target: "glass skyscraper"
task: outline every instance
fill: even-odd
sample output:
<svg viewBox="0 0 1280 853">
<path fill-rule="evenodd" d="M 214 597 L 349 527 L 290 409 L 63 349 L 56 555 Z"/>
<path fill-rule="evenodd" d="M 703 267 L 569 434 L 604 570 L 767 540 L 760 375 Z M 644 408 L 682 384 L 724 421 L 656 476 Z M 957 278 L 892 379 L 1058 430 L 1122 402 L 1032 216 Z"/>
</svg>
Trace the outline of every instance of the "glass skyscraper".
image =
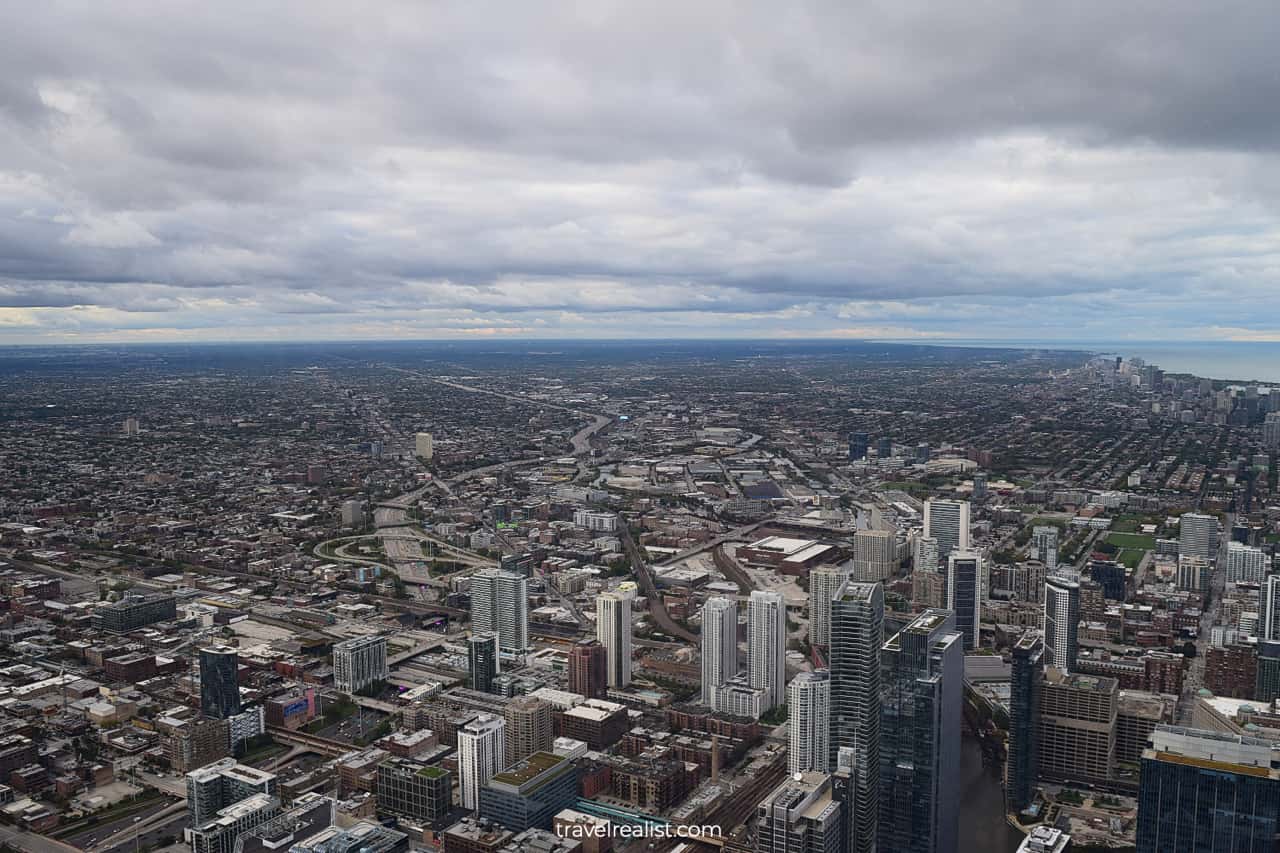
<svg viewBox="0 0 1280 853">
<path fill-rule="evenodd" d="M 879 850 L 894 853 L 957 853 L 960 790 L 957 777 L 960 764 L 961 723 L 964 664 L 962 635 L 956 630 L 954 615 L 944 610 L 926 610 L 882 646 L 881 726 L 879 735 L 880 799 L 878 830 Z"/>
<path fill-rule="evenodd" d="M 1280 763 L 1268 740 L 1187 728 L 1160 726 L 1153 731 L 1141 763 L 1136 853 L 1274 853 L 1280 840 Z"/>
<path fill-rule="evenodd" d="M 1044 643 L 1036 633 L 1028 632 L 1021 637 L 1013 649 L 1010 691 L 1010 724 L 1005 784 L 1006 810 L 1011 813 L 1021 812 L 1030 805 L 1038 777 L 1036 732 L 1040 682 L 1042 677 L 1044 654 Z"/>
<path fill-rule="evenodd" d="M 883 591 L 880 584 L 846 581 L 832 600 L 829 653 L 831 677 L 831 728 L 828 767 L 839 767 L 837 759 L 842 747 L 849 751 L 853 806 L 849 822 L 852 830 L 847 849 L 851 853 L 873 853 L 876 849 L 879 804 L 880 678 L 880 649 L 883 644 Z"/>
<path fill-rule="evenodd" d="M 201 649 L 199 655 L 201 702 L 201 712 L 206 718 L 225 719 L 240 713 L 241 707 L 237 673 L 238 667 L 238 655 L 235 648 L 220 646 Z"/>
</svg>

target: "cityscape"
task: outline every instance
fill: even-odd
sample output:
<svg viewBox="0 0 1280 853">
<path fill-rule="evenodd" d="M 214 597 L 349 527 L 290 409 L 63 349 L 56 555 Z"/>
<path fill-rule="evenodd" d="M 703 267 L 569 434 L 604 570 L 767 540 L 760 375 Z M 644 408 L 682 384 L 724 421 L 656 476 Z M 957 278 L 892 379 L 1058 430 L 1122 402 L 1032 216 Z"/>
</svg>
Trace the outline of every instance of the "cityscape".
<svg viewBox="0 0 1280 853">
<path fill-rule="evenodd" d="M 1168 373 L 1138 358 L 1078 352 L 882 344 L 677 342 L 646 343 L 320 344 L 12 348 L 0 353 L 0 468 L 0 844 L 35 853 L 430 851 L 465 853 L 890 851 L 1271 850 L 1280 834 L 1280 507 L 1280 385 Z"/>
<path fill-rule="evenodd" d="M 48 0 L 0 3 L 0 853 L 1280 853 L 1280 7 L 1273 0 L 1031 3 L 910 0 L 595 0 L 587 2 Z"/>
</svg>

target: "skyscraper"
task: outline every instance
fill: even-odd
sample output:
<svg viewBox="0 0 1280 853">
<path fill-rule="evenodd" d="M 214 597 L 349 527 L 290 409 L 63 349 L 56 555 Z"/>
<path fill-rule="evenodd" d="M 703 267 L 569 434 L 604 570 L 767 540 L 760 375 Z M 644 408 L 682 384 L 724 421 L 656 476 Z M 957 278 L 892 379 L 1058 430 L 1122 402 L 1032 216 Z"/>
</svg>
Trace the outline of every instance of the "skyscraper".
<svg viewBox="0 0 1280 853">
<path fill-rule="evenodd" d="M 385 637 L 375 636 L 364 636 L 334 644 L 333 649 L 334 683 L 338 690 L 350 694 L 355 694 L 378 682 L 385 682 L 389 676 L 387 661 L 387 641 Z"/>
<path fill-rule="evenodd" d="M 708 598 L 702 609 L 701 644 L 702 703 L 709 706 L 713 704 L 715 689 L 739 673 L 737 640 L 738 628 L 737 604 L 735 600 L 719 596 Z"/>
<path fill-rule="evenodd" d="M 472 634 L 468 639 L 468 657 L 470 684 L 471 689 L 488 693 L 493 691 L 493 681 L 500 671 L 500 659 L 497 635 L 491 633 L 481 634 Z"/>
<path fill-rule="evenodd" d="M 1038 726 L 1039 688 L 1044 662 L 1044 646 L 1041 636 L 1029 631 L 1022 635 L 1013 648 L 1010 693 L 1009 734 L 1005 784 L 1006 810 L 1015 814 L 1027 808 L 1031 803 L 1038 776 L 1036 739 Z"/>
<path fill-rule="evenodd" d="M 626 687 L 631 683 L 632 667 L 632 634 L 633 628 L 631 611 L 634 593 L 631 589 L 603 593 L 597 597 L 597 639 L 606 651 L 608 686 L 613 687 Z"/>
<path fill-rule="evenodd" d="M 895 571 L 898 564 L 897 535 L 895 530 L 859 530 L 854 537 L 853 577 L 858 581 L 871 582 L 887 580 Z"/>
<path fill-rule="evenodd" d="M 1261 549 L 1232 541 L 1227 543 L 1225 551 L 1226 582 L 1257 584 L 1262 583 L 1267 571 L 1269 556 Z"/>
<path fill-rule="evenodd" d="M 238 653 L 233 647 L 219 646 L 201 649 L 199 655 L 201 702 L 201 712 L 206 718 L 225 719 L 240 713 L 241 707 L 238 679 Z"/>
<path fill-rule="evenodd" d="M 849 438 L 848 455 L 849 461 L 859 461 L 866 459 L 868 448 L 868 434 L 864 432 L 852 432 Z"/>
<path fill-rule="evenodd" d="M 523 575 L 498 569 L 485 569 L 472 576 L 471 601 L 472 630 L 475 634 L 493 633 L 498 636 L 500 652 L 517 655 L 523 654 L 529 647 L 527 580 Z"/>
<path fill-rule="evenodd" d="M 784 598 L 781 593 L 755 590 L 750 595 L 748 606 L 748 671 L 750 687 L 765 691 L 764 708 L 769 710 L 783 703 L 785 699 L 786 610 Z"/>
<path fill-rule="evenodd" d="M 1280 640 L 1280 573 L 1268 575 L 1260 590 L 1261 602 L 1261 624 L 1258 631 L 1264 640 Z"/>
<path fill-rule="evenodd" d="M 1045 590 L 1043 628 L 1045 664 L 1066 672 L 1076 672 L 1078 646 L 1078 626 L 1080 615 L 1080 590 L 1077 576 L 1072 573 L 1060 573 L 1046 577 Z"/>
<path fill-rule="evenodd" d="M 881 722 L 879 756 L 880 778 L 878 836 L 880 850 L 896 853 L 957 853 L 960 788 L 957 777 L 960 764 L 962 697 L 964 672 L 963 637 L 955 628 L 955 617 L 946 611 L 930 610 L 921 614 L 882 646 Z"/>
<path fill-rule="evenodd" d="M 937 539 L 939 559 L 946 559 L 953 550 L 968 551 L 970 546 L 970 504 L 966 501 L 933 499 L 925 501 L 924 510 L 924 536 Z"/>
<path fill-rule="evenodd" d="M 1216 516 L 1198 513 L 1185 513 L 1180 517 L 1179 528 L 1179 554 L 1202 557 L 1207 560 L 1213 560 L 1216 556 L 1218 544 L 1218 520 Z"/>
<path fill-rule="evenodd" d="M 831 729 L 828 766 L 835 766 L 841 748 L 851 750 L 853 800 L 850 821 L 854 831 L 848 853 L 872 853 L 876 848 L 879 801 L 879 737 L 881 721 L 880 692 L 881 676 L 880 651 L 883 644 L 883 593 L 881 585 L 846 581 L 832 602 L 829 656 L 831 679 Z"/>
<path fill-rule="evenodd" d="M 809 771 L 828 772 L 830 759 L 829 752 L 831 687 L 830 674 L 825 670 L 798 673 L 787 686 L 789 748 L 788 757 L 788 771 L 794 774 Z"/>
<path fill-rule="evenodd" d="M 608 686 L 607 653 L 604 647 L 596 640 L 580 640 L 570 650 L 568 657 L 568 686 L 570 691 L 590 698 L 606 698 Z"/>
<path fill-rule="evenodd" d="M 1255 684 L 1253 697 L 1258 703 L 1270 704 L 1280 697 L 1280 640 L 1264 640 L 1257 642 L 1257 650 Z"/>
<path fill-rule="evenodd" d="M 755 853 L 839 853 L 844 837 L 842 813 L 843 804 L 834 799 L 831 776 L 809 771 L 786 779 L 757 806 L 757 832 Z"/>
<path fill-rule="evenodd" d="M 914 541 L 913 548 L 913 571 L 938 572 L 940 563 L 939 546 L 936 538 L 927 536 L 917 536 Z"/>
<path fill-rule="evenodd" d="M 518 762 L 537 752 L 551 751 L 555 737 L 551 704 L 541 699 L 530 696 L 520 696 L 513 699 L 505 708 L 506 735 L 506 748 L 505 757 L 508 764 Z"/>
<path fill-rule="evenodd" d="M 496 774 L 508 766 L 505 755 L 505 721 L 490 714 L 480 714 L 457 730 L 458 767 L 462 807 L 473 810 L 479 807 L 481 788 Z"/>
<path fill-rule="evenodd" d="M 893 456 L 893 441 L 891 437 L 886 436 L 882 436 L 877 439 L 877 456 L 882 459 L 887 459 Z"/>
<path fill-rule="evenodd" d="M 830 637 L 831 601 L 842 585 L 850 576 L 850 570 L 837 566 L 821 566 L 812 570 L 809 575 L 809 640 L 812 645 L 827 647 Z"/>
<path fill-rule="evenodd" d="M 985 500 L 988 492 L 988 474 L 985 472 L 975 472 L 973 477 L 972 498 L 976 501 L 980 501 Z"/>
<path fill-rule="evenodd" d="M 430 460 L 433 456 L 433 434 L 428 432 L 420 432 L 415 434 L 415 455 L 424 460 Z"/>
<path fill-rule="evenodd" d="M 1136 853 L 1273 853 L 1280 838 L 1280 772 L 1270 740 L 1185 728 L 1159 725 L 1152 733 L 1141 762 Z"/>
<path fill-rule="evenodd" d="M 982 560 L 979 554 L 965 550 L 951 551 L 948 558 L 947 587 L 948 608 L 955 614 L 955 628 L 964 636 L 964 649 L 969 650 L 978 647 L 980 638 L 981 602 L 983 597 L 982 582 Z"/>
<path fill-rule="evenodd" d="M 1044 564 L 1047 571 L 1051 573 L 1056 569 L 1058 557 L 1058 527 L 1046 525 L 1034 527 L 1030 541 L 1029 558 L 1038 560 Z"/>
</svg>

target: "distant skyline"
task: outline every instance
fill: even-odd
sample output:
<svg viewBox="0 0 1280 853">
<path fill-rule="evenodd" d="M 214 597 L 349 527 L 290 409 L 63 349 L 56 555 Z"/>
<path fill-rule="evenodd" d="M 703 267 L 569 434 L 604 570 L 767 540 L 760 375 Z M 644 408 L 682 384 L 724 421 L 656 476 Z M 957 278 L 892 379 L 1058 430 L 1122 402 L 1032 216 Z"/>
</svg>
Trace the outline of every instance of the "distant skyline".
<svg viewBox="0 0 1280 853">
<path fill-rule="evenodd" d="M 746 338 L 1022 342 L 1119 347 L 1126 342 L 1280 341 L 1280 75 L 1274 71 L 1280 19 L 1270 2 L 1124 4 L 714 3 L 370 4 L 12 4 L 0 9 L 0 344 L 268 340 Z"/>
</svg>

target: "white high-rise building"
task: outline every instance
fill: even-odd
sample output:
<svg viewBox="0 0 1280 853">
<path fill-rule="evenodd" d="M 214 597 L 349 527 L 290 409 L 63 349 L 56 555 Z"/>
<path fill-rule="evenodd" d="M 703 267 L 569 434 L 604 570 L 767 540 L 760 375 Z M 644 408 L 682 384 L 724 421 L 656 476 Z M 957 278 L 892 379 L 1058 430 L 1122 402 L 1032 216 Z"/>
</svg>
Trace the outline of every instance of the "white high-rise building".
<svg viewBox="0 0 1280 853">
<path fill-rule="evenodd" d="M 433 434 L 428 432 L 420 432 L 415 434 L 415 455 L 424 460 L 430 460 L 433 456 Z"/>
<path fill-rule="evenodd" d="M 462 807 L 473 810 L 479 808 L 481 789 L 498 773 L 506 769 L 505 743 L 506 739 L 506 724 L 503 719 L 491 714 L 480 714 L 457 730 L 457 745 L 459 778 Z"/>
<path fill-rule="evenodd" d="M 831 698 L 831 675 L 825 670 L 798 673 L 787 688 L 789 747 L 788 758 L 788 771 L 793 774 L 810 771 L 828 772 Z"/>
<path fill-rule="evenodd" d="M 821 566 L 811 571 L 809 577 L 809 641 L 812 645 L 827 646 L 830 641 L 831 606 L 832 600 L 843 584 L 850 576 L 850 569 L 839 566 Z"/>
<path fill-rule="evenodd" d="M 1073 573 L 1059 573 L 1048 577 L 1045 582 L 1043 630 L 1044 638 L 1044 649 L 1043 658 L 1045 665 L 1052 666 L 1065 673 L 1075 672 L 1078 652 L 1078 631 L 1080 600 L 1080 589 L 1077 576 Z"/>
<path fill-rule="evenodd" d="M 1214 560 L 1217 554 L 1218 544 L 1218 520 L 1216 516 L 1198 513 L 1186 513 L 1181 516 L 1179 526 L 1179 554 L 1202 557 L 1207 560 Z"/>
<path fill-rule="evenodd" d="M 1259 548 L 1249 546 L 1239 542 L 1232 541 L 1227 543 L 1225 551 L 1226 582 L 1261 584 L 1266 574 L 1269 560 L 1268 555 Z"/>
<path fill-rule="evenodd" d="M 339 691 L 349 694 L 354 694 L 379 681 L 386 681 L 389 677 L 387 658 L 387 641 L 385 637 L 375 636 L 356 637 L 333 645 L 334 684 Z"/>
<path fill-rule="evenodd" d="M 939 559 L 945 559 L 955 550 L 968 551 L 970 547 L 970 504 L 966 501 L 933 499 L 926 501 L 924 507 L 924 535 L 937 539 Z"/>
<path fill-rule="evenodd" d="M 1264 446 L 1273 450 L 1280 449 L 1280 412 L 1272 412 L 1266 414 L 1266 419 L 1262 427 L 1262 434 Z M 1272 390 L 1272 401 L 1276 396 L 1276 389 Z M 1273 401 L 1272 405 L 1276 405 Z"/>
<path fill-rule="evenodd" d="M 938 542 L 936 538 L 922 535 L 916 537 L 913 544 L 913 571 L 919 571 L 938 572 L 940 560 Z"/>
<path fill-rule="evenodd" d="M 701 643 L 702 667 L 702 703 L 710 706 L 714 705 L 714 691 L 738 674 L 738 614 L 736 600 L 724 597 L 710 597 L 702 608 Z"/>
<path fill-rule="evenodd" d="M 364 522 L 364 505 L 362 501 L 356 499 L 352 499 L 344 502 L 341 509 L 341 518 L 343 526 L 349 528 L 355 528 L 362 527 Z"/>
<path fill-rule="evenodd" d="M 898 564 L 897 535 L 895 530 L 862 530 L 855 533 L 854 541 L 853 578 L 861 582 L 873 582 L 887 580 L 895 571 Z"/>
<path fill-rule="evenodd" d="M 1259 627 L 1259 633 L 1264 640 L 1280 640 L 1280 573 L 1268 575 L 1260 590 L 1260 611 L 1261 623 Z"/>
<path fill-rule="evenodd" d="M 491 633 L 498 636 L 500 650 L 505 653 L 519 655 L 529 649 L 527 578 L 520 574 L 492 568 L 481 571 L 472 576 L 471 597 L 472 632 L 478 634 Z"/>
<path fill-rule="evenodd" d="M 955 628 L 964 636 L 964 649 L 969 650 L 979 647 L 981 607 L 984 593 L 983 584 L 983 560 L 978 553 L 962 549 L 954 551 L 948 556 L 947 587 L 947 606 L 955 615 Z"/>
<path fill-rule="evenodd" d="M 123 435 L 127 437 L 134 437 L 138 435 L 140 430 L 139 420 L 135 417 L 128 417 L 123 424 Z"/>
<path fill-rule="evenodd" d="M 1057 568 L 1058 552 L 1058 542 L 1059 532 L 1057 527 L 1047 525 L 1034 527 L 1030 542 L 1029 559 L 1038 560 L 1044 564 L 1047 572 L 1052 573 Z"/>
<path fill-rule="evenodd" d="M 635 584 L 624 584 L 616 591 L 603 593 L 597 597 L 597 639 L 606 651 L 608 687 L 626 687 L 631 683 L 632 671 L 632 603 L 635 597 Z"/>
<path fill-rule="evenodd" d="M 748 673 L 750 686 L 765 691 L 765 710 L 773 709 L 785 701 L 786 606 L 783 596 L 777 592 L 754 590 L 750 596 L 748 607 Z"/>
</svg>

